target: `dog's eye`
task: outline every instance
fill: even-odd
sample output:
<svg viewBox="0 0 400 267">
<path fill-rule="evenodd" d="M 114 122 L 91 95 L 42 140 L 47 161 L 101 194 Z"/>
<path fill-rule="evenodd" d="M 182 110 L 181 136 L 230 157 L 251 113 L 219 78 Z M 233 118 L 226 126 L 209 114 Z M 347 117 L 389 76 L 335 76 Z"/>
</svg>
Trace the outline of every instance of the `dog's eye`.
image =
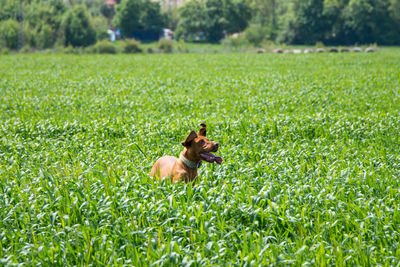
<svg viewBox="0 0 400 267">
<path fill-rule="evenodd" d="M 201 145 L 204 145 L 204 140 L 199 140 L 199 142 L 197 142 Z"/>
</svg>

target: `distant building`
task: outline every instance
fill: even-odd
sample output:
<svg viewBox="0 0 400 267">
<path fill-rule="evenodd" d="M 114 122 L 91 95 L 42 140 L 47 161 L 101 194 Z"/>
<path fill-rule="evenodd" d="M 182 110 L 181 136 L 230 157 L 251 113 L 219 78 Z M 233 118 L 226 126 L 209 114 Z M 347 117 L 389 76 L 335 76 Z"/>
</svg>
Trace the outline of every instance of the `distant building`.
<svg viewBox="0 0 400 267">
<path fill-rule="evenodd" d="M 162 38 L 171 40 L 173 39 L 173 35 L 175 33 L 171 30 L 166 28 L 163 28 L 163 33 L 161 37 Z"/>
<path fill-rule="evenodd" d="M 106 3 L 104 3 L 111 6 L 115 6 L 117 4 L 115 0 L 106 0 Z"/>
</svg>

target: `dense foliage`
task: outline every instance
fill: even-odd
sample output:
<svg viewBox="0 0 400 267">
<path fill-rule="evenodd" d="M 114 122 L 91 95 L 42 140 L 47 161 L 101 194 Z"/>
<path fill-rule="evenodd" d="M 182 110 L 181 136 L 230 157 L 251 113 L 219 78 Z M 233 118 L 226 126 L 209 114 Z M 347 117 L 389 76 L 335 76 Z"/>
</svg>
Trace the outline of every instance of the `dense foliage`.
<svg viewBox="0 0 400 267">
<path fill-rule="evenodd" d="M 7 19 L 9 20 L 1 21 L 0 24 L 0 44 L 9 48 L 17 48 L 18 44 L 19 25 L 18 22 L 12 19 Z"/>
<path fill-rule="evenodd" d="M 318 40 L 328 44 L 341 45 L 347 45 L 357 43 L 367 44 L 370 43 L 376 43 L 389 45 L 400 44 L 400 25 L 398 19 L 395 14 L 400 11 L 399 6 L 400 0 L 296 0 L 288 4 L 283 4 L 280 11 L 282 15 L 278 15 L 278 22 L 276 26 L 271 25 L 278 33 L 277 37 L 280 41 L 297 44 L 315 44 Z M 278 0 L 275 6 L 276 12 L 281 8 Z"/>
<path fill-rule="evenodd" d="M 187 40 L 203 40 L 209 42 L 217 42 L 223 38 L 225 34 L 228 34 L 242 31 L 247 27 L 250 16 L 250 9 L 243 1 L 239 0 L 232 1 L 230 0 L 207 0 L 203 1 L 191 0 L 183 5 L 180 9 L 180 13 L 177 27 L 176 38 L 183 38 Z"/>
<path fill-rule="evenodd" d="M 96 34 L 94 29 L 89 20 L 89 18 L 84 6 L 80 5 L 68 11 L 65 15 L 62 24 L 65 40 L 65 44 L 66 46 L 70 45 L 75 46 L 88 46 L 96 42 Z"/>
<path fill-rule="evenodd" d="M 121 4 L 116 6 L 116 14 L 113 20 L 115 26 L 121 29 L 123 36 L 129 38 L 133 38 L 143 40 L 158 40 L 159 37 L 162 31 L 162 26 L 165 25 L 163 16 L 161 14 L 159 3 L 146 0 L 122 0 Z"/>
<path fill-rule="evenodd" d="M 181 35 L 190 40 L 194 34 L 202 33 L 206 36 L 205 40 L 210 41 L 219 40 L 222 35 L 242 31 L 248 24 L 252 24 L 252 36 L 262 35 L 263 39 L 294 44 L 313 44 L 320 42 L 336 45 L 346 45 L 358 43 L 366 44 L 375 43 L 390 45 L 400 44 L 400 0 L 294 0 L 290 1 L 282 0 L 252 0 L 244 2 L 232 0 L 227 1 L 219 0 L 191 0 L 181 7 L 177 30 Z M 259 38 L 248 40 L 257 45 Z M 210 12 L 206 9 L 209 5 L 214 5 Z M 253 30 L 258 29 L 258 34 Z"/>
<path fill-rule="evenodd" d="M 123 38 L 133 38 L 144 41 L 156 41 L 161 37 L 162 29 L 168 27 L 175 31 L 175 39 L 216 43 L 227 36 L 247 30 L 246 36 L 249 43 L 258 46 L 264 41 L 292 44 L 313 44 L 320 42 L 331 45 L 373 44 L 390 45 L 400 44 L 400 0 L 232 0 L 186 0 L 182 6 L 174 5 L 175 1 L 128 0 L 116 1 L 116 6 L 107 5 L 104 0 L 47 0 L 0 0 L 0 46 L 14 49 L 25 45 L 38 48 L 49 48 L 59 45 L 85 46 L 109 37 L 106 30 L 120 28 Z"/>
<path fill-rule="evenodd" d="M 340 54 L 299 54 L 131 55 L 93 56 L 9 55 L 0 58 L 0 265 L 53 266 L 119 265 L 142 266 L 153 264 L 157 266 L 278 266 L 282 265 L 339 266 L 396 266 L 400 257 L 400 163 L 400 68 L 400 49 L 382 49 L 378 53 Z M 149 170 L 156 159 L 165 154 L 178 155 L 182 148 L 181 141 L 192 129 L 196 131 L 200 122 L 207 122 L 209 139 L 218 141 L 221 146 L 217 154 L 225 159 L 221 166 L 202 164 L 199 183 L 193 187 L 182 184 L 156 183 L 149 178 Z"/>
</svg>

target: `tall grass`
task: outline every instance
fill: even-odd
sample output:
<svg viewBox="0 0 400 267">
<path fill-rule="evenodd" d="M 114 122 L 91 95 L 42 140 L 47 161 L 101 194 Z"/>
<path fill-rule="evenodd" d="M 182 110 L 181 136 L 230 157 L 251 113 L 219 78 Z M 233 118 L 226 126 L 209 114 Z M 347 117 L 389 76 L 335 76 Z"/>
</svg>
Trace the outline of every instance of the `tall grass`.
<svg viewBox="0 0 400 267">
<path fill-rule="evenodd" d="M 24 264 L 29 265 L 180 265 L 191 266 L 214 265 L 335 265 L 339 266 L 370 265 L 397 265 L 400 257 L 400 196 L 399 192 L 400 160 L 400 96 L 400 50 L 392 47 L 373 54 L 327 54 L 281 55 L 264 54 L 71 56 L 49 55 L 0 55 L 0 261 L 2 265 Z M 225 159 L 221 166 L 204 164 L 200 171 L 200 182 L 195 186 L 169 182 L 155 183 L 148 174 L 154 161 L 164 154 L 179 155 L 183 138 L 202 122 L 207 122 L 210 138 L 222 144 L 218 154 Z"/>
</svg>

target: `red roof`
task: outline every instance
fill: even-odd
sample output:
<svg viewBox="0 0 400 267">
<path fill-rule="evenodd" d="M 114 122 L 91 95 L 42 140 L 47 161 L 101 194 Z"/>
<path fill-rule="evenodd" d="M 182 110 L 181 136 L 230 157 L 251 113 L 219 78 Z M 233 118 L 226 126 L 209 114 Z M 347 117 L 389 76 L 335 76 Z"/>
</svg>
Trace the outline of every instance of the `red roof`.
<svg viewBox="0 0 400 267">
<path fill-rule="evenodd" d="M 106 3 L 108 5 L 112 5 L 112 6 L 116 5 L 116 1 L 114 0 L 107 0 Z"/>
</svg>

